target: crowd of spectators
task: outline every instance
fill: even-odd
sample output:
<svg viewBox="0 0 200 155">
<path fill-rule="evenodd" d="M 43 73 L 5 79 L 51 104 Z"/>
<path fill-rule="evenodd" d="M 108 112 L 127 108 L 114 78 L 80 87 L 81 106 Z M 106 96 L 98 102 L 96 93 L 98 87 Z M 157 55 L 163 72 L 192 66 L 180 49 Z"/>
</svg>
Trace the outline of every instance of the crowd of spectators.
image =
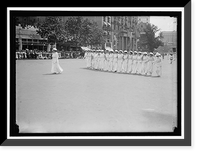
<svg viewBox="0 0 200 155">
<path fill-rule="evenodd" d="M 50 52 L 38 50 L 37 49 L 33 50 L 25 49 L 27 50 L 16 51 L 16 59 L 52 59 L 52 53 Z M 83 59 L 84 55 L 84 52 L 82 51 L 58 51 L 59 55 L 59 58 L 62 59 Z"/>
</svg>

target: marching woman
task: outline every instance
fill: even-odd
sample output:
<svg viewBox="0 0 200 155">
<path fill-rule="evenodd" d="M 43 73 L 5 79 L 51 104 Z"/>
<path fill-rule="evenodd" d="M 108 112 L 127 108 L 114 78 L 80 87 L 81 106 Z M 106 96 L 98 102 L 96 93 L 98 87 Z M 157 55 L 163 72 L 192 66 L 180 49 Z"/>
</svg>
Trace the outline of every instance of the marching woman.
<svg viewBox="0 0 200 155">
<path fill-rule="evenodd" d="M 92 59 L 92 69 L 95 69 L 96 61 L 96 52 L 97 51 L 93 50 Z"/>
<path fill-rule="evenodd" d="M 127 51 L 125 49 L 124 53 L 122 67 L 122 71 L 123 73 L 127 73 L 127 68 L 128 58 Z"/>
<path fill-rule="evenodd" d="M 137 64 L 137 51 L 134 51 L 132 59 L 132 72 L 130 73 L 135 74 L 136 74 Z"/>
<path fill-rule="evenodd" d="M 100 70 L 103 70 L 104 68 L 104 62 L 105 60 L 104 55 L 104 51 L 102 49 L 100 52 L 100 68 L 99 66 Z"/>
<path fill-rule="evenodd" d="M 132 69 L 132 65 L 133 59 L 132 60 L 133 56 L 133 52 L 131 51 L 129 51 L 128 58 L 128 66 L 127 73 L 131 73 Z"/>
<path fill-rule="evenodd" d="M 141 74 L 142 58 L 142 52 L 138 52 L 137 60 L 136 73 L 137 74 Z"/>
<path fill-rule="evenodd" d="M 100 54 L 101 54 L 100 50 L 97 50 L 97 64 L 96 69 L 99 70 L 100 70 L 100 66 L 101 60 Z"/>
<path fill-rule="evenodd" d="M 97 70 L 100 70 L 101 57 L 100 56 L 101 52 L 102 51 L 98 50 L 97 59 Z"/>
<path fill-rule="evenodd" d="M 108 71 L 109 59 L 109 51 L 107 50 L 105 51 L 104 60 L 105 58 L 104 65 L 104 71 Z"/>
<path fill-rule="evenodd" d="M 88 67 L 91 68 L 92 57 L 91 54 L 92 54 L 91 51 L 88 51 Z"/>
<path fill-rule="evenodd" d="M 109 64 L 108 68 L 109 66 L 108 71 L 112 71 L 113 61 L 113 51 L 110 51 L 109 58 Z"/>
<path fill-rule="evenodd" d="M 162 65 L 161 54 L 157 53 L 156 52 L 154 63 L 155 70 L 156 76 L 160 77 L 162 73 Z"/>
<path fill-rule="evenodd" d="M 60 67 L 58 57 L 59 57 L 57 51 L 57 49 L 55 48 L 53 48 L 52 53 L 53 51 L 52 56 L 52 64 L 51 73 L 55 74 L 60 73 L 64 72 L 62 71 L 64 70 Z"/>
<path fill-rule="evenodd" d="M 143 54 L 142 65 L 141 74 L 146 75 L 147 75 L 147 67 L 148 59 L 147 52 L 144 52 Z"/>
<path fill-rule="evenodd" d="M 117 60 L 118 56 L 118 51 L 116 49 L 113 55 L 113 64 L 112 71 L 115 72 L 117 71 L 117 67 L 118 61 L 117 62 L 118 58 Z"/>
<path fill-rule="evenodd" d="M 87 53 L 88 55 L 87 50 L 84 55 L 84 57 L 86 64 L 86 68 L 88 68 L 88 62 Z"/>
<path fill-rule="evenodd" d="M 91 69 L 94 69 L 94 51 L 92 49 L 91 54 Z"/>
<path fill-rule="evenodd" d="M 119 74 L 122 70 L 122 66 L 123 58 L 122 50 L 121 49 L 118 53 L 118 57 L 117 66 L 117 72 L 119 72 Z"/>
<path fill-rule="evenodd" d="M 147 64 L 147 75 L 150 75 L 151 76 L 153 72 L 153 65 L 154 59 L 153 54 L 154 53 L 150 52 Z"/>
</svg>

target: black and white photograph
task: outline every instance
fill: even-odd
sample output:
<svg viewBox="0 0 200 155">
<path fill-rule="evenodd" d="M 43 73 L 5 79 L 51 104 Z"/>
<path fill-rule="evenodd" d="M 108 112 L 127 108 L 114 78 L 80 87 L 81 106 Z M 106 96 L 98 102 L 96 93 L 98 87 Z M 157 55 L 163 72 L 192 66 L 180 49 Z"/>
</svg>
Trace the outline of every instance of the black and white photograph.
<svg viewBox="0 0 200 155">
<path fill-rule="evenodd" d="M 11 94 L 10 115 L 11 135 L 23 137 L 24 136 L 54 136 L 61 135 L 67 138 L 72 138 L 78 136 L 88 137 L 93 136 L 99 137 L 110 136 L 111 138 L 120 137 L 136 136 L 138 138 L 145 136 L 167 137 L 173 136 L 177 138 L 184 136 L 183 132 L 184 122 L 184 105 L 181 87 L 183 81 L 181 80 L 183 57 L 183 45 L 181 36 L 184 36 L 183 31 L 183 15 L 181 11 L 147 11 L 143 10 L 123 11 L 94 10 L 90 11 L 52 10 L 54 11 L 42 9 L 22 9 L 11 11 L 9 20 L 10 28 L 10 51 L 11 69 L 14 65 L 14 86 L 9 87 L 14 93 L 15 99 Z"/>
</svg>

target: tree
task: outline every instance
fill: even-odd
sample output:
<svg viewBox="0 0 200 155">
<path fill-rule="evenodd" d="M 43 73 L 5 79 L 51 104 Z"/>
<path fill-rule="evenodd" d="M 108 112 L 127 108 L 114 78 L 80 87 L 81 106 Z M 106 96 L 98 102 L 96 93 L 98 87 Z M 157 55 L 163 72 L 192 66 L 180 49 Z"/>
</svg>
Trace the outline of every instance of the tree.
<svg viewBox="0 0 200 155">
<path fill-rule="evenodd" d="M 103 32 L 100 28 L 99 30 L 97 23 L 90 21 L 86 18 L 85 20 L 83 17 L 76 16 L 78 17 L 72 17 L 68 18 L 66 22 L 65 23 L 65 28 L 66 36 L 67 40 L 73 43 L 74 45 L 79 46 L 85 46 L 90 45 L 95 46 L 99 45 L 103 43 Z"/>
<path fill-rule="evenodd" d="M 65 23 L 65 29 L 67 41 L 69 41 L 75 45 L 78 46 L 85 46 L 89 44 L 92 36 L 92 23 L 87 19 L 82 18 L 84 17 L 76 16 L 72 17 L 69 17 Z"/>
<path fill-rule="evenodd" d="M 38 28 L 37 32 L 41 37 L 46 38 L 47 38 L 47 42 L 51 44 L 54 44 L 58 42 L 62 42 L 66 39 L 65 34 L 65 32 L 63 28 L 63 23 L 61 17 L 51 16 L 47 16 L 49 17 L 46 17 L 44 21 L 40 23 L 38 23 Z"/>
<path fill-rule="evenodd" d="M 162 33 L 161 33 L 157 36 L 155 36 L 156 32 L 160 31 L 159 30 L 157 26 L 153 25 L 152 25 L 148 23 L 144 29 L 144 31 L 145 33 L 141 35 L 140 34 L 139 46 L 142 48 L 146 47 L 146 51 L 147 50 L 151 52 L 155 50 L 154 49 L 158 48 L 159 46 L 163 46 L 163 42 L 161 41 L 162 35 Z"/>
<path fill-rule="evenodd" d="M 103 30 L 99 28 L 98 27 L 97 23 L 93 22 L 91 26 L 91 33 L 90 31 L 91 35 L 91 36 L 89 44 L 93 46 L 101 46 L 105 44 L 105 40 L 103 34 Z"/>
</svg>

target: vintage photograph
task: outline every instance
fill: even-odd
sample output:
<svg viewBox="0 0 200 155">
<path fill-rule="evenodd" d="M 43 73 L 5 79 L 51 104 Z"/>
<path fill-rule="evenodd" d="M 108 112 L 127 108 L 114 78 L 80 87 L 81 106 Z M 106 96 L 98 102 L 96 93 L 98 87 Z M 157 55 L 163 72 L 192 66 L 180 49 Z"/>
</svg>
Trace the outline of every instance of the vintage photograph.
<svg viewBox="0 0 200 155">
<path fill-rule="evenodd" d="M 177 127 L 178 120 L 177 77 L 178 74 L 177 67 L 178 52 L 177 47 L 177 17 L 169 16 L 145 16 L 141 15 L 133 16 L 129 14 L 126 16 L 117 14 L 118 15 L 98 16 L 54 16 L 30 16 L 26 15 L 20 16 L 15 16 L 14 20 L 15 32 L 15 54 L 16 76 L 16 123 L 19 128 L 19 133 L 130 133 L 140 133 L 173 132 Z"/>
</svg>

